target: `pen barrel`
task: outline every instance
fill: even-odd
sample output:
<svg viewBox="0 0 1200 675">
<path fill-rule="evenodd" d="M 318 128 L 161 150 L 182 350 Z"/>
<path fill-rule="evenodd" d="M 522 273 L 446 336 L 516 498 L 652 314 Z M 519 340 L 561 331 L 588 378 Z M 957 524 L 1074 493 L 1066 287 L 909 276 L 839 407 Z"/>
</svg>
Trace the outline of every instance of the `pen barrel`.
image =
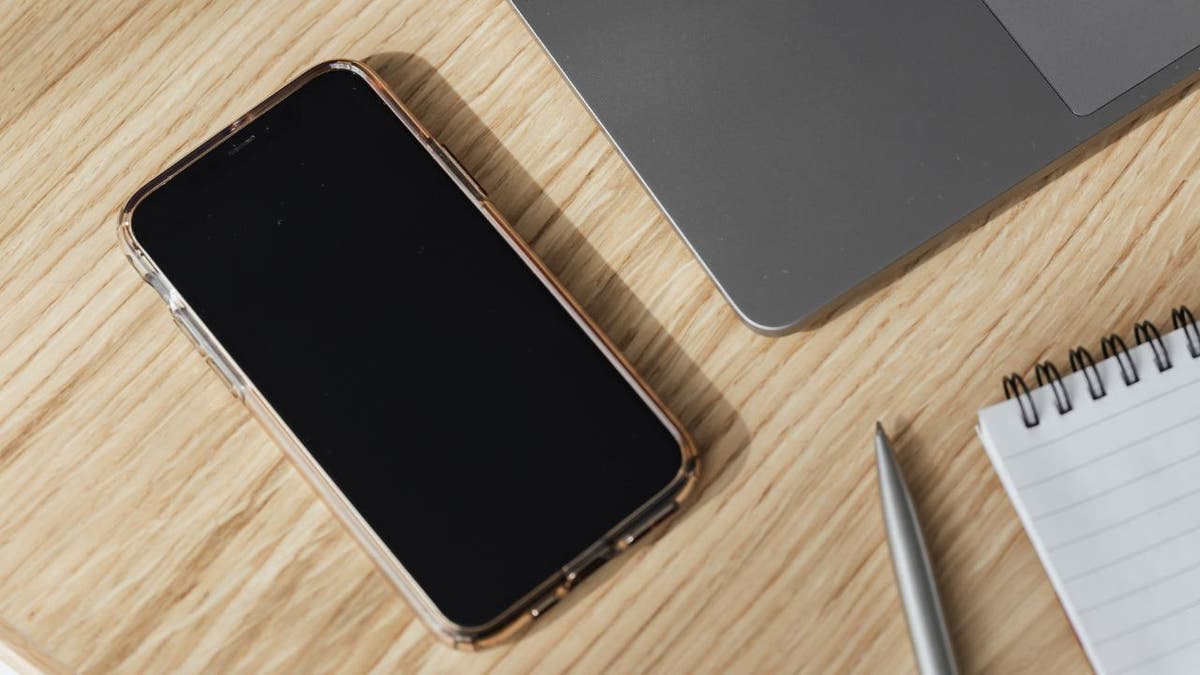
<svg viewBox="0 0 1200 675">
<path fill-rule="evenodd" d="M 881 503 L 897 585 L 908 623 L 910 637 L 919 672 L 923 675 L 957 675 L 958 672 L 934 577 L 912 501 L 890 448 L 880 448 L 877 453 Z"/>
</svg>

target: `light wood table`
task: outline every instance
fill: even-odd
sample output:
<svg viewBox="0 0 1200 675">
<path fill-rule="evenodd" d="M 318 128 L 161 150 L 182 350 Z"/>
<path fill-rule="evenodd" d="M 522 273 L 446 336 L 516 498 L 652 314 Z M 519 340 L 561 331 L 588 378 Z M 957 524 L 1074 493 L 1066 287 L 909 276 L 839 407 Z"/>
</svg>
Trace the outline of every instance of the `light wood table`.
<svg viewBox="0 0 1200 675">
<path fill-rule="evenodd" d="M 38 667 L 98 672 L 365 670 L 473 670 L 906 672 L 913 667 L 881 525 L 870 442 L 877 417 L 890 428 L 925 522 L 954 640 L 966 672 L 1086 672 L 1086 661 L 973 430 L 975 411 L 1001 396 L 999 376 L 1096 340 L 1143 317 L 1165 322 L 1174 303 L 1200 302 L 1200 95 L 1179 91 L 1059 169 L 936 240 L 830 312 L 811 330 L 778 339 L 761 338 L 742 326 L 513 12 L 501 0 L 282 3 L 184 0 L 0 2 L 0 640 Z M 692 429 L 705 455 L 703 493 L 686 513 L 516 642 L 474 655 L 437 644 L 173 325 L 161 303 L 121 257 L 116 240 L 116 209 L 139 184 L 309 65 L 333 57 L 367 58 L 478 177 L 508 216 Z"/>
</svg>

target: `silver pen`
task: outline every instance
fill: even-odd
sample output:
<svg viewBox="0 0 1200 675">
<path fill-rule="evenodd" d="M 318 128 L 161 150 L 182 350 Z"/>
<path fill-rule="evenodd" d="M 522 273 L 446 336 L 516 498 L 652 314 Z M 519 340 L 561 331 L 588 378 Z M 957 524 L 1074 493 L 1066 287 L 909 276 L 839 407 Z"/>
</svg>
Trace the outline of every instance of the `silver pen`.
<svg viewBox="0 0 1200 675">
<path fill-rule="evenodd" d="M 899 592 L 907 619 L 915 659 L 921 675 L 957 675 L 958 671 L 931 567 L 918 520 L 907 486 L 901 474 L 888 438 L 881 424 L 876 423 L 875 450 L 883 515 Z"/>
</svg>

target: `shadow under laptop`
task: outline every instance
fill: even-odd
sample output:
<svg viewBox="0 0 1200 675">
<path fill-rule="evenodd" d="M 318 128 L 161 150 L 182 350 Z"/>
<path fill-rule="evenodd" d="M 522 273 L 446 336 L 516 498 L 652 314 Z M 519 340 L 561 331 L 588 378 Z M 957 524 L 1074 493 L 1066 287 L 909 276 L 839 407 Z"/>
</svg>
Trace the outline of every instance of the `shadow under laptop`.
<svg viewBox="0 0 1200 675">
<path fill-rule="evenodd" d="M 550 268 L 614 342 L 695 439 L 701 458 L 699 497 L 681 517 L 731 483 L 737 473 L 751 434 L 736 410 L 675 341 L 538 184 L 434 67 L 421 57 L 406 53 L 383 53 L 364 58 L 436 138 L 450 148 L 488 193 L 496 206 L 536 250 Z M 601 272 L 588 275 L 585 288 L 562 269 L 565 260 Z M 552 244 L 540 234 L 552 228 L 556 231 Z M 480 170 L 485 161 L 493 170 L 487 173 Z"/>
</svg>

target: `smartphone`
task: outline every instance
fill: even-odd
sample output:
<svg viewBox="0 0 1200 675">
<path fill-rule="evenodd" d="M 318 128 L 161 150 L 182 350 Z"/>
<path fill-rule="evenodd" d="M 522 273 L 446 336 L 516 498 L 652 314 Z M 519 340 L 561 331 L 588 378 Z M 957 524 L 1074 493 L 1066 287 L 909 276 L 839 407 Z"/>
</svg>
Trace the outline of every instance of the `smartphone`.
<svg viewBox="0 0 1200 675">
<path fill-rule="evenodd" d="M 436 634 L 458 647 L 475 648 L 502 640 L 544 613 L 590 573 L 678 509 L 697 483 L 698 458 L 688 434 L 504 219 L 451 153 L 430 135 L 367 66 L 353 61 L 332 61 L 304 73 L 137 191 L 120 214 L 120 239 L 134 267 L 165 301 L 175 321 L 236 396 L 244 401 L 341 521 Z"/>
</svg>

